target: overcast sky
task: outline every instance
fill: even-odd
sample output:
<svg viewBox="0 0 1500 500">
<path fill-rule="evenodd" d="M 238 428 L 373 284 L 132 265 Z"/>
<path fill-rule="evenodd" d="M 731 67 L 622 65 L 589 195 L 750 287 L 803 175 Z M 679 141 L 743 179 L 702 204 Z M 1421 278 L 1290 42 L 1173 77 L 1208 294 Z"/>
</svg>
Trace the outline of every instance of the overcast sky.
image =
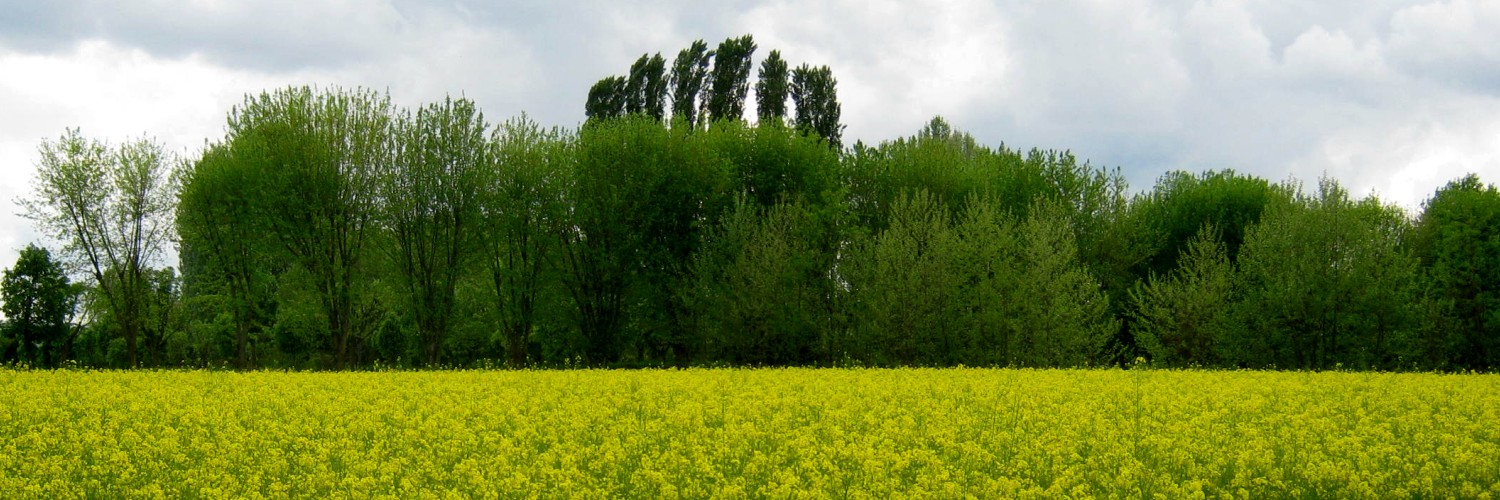
<svg viewBox="0 0 1500 500">
<path fill-rule="evenodd" d="M 586 89 L 600 77 L 623 73 L 642 52 L 662 52 L 667 60 L 700 37 L 713 45 L 731 35 L 754 34 L 758 59 L 778 48 L 790 62 L 832 66 L 838 80 L 847 140 L 874 143 L 911 134 L 936 114 L 987 144 L 1069 150 L 1096 165 L 1121 168 L 1135 189 L 1146 189 L 1166 170 L 1235 169 L 1272 179 L 1334 177 L 1359 196 L 1370 193 L 1415 210 L 1442 183 L 1472 171 L 1500 183 L 1500 1 L 1285 0 L 1275 1 L 852 1 L 445 2 L 330 0 L 212 0 L 68 1 L 0 0 L 0 204 L 0 268 L 13 265 L 17 249 L 39 238 L 11 201 L 29 193 L 39 143 L 73 127 L 114 144 L 146 134 L 187 155 L 195 155 L 205 141 L 222 135 L 226 112 L 247 93 L 289 85 L 362 86 L 388 91 L 398 104 L 415 105 L 453 94 L 473 98 L 493 123 L 525 112 L 545 124 L 575 126 L 582 121 Z"/>
</svg>

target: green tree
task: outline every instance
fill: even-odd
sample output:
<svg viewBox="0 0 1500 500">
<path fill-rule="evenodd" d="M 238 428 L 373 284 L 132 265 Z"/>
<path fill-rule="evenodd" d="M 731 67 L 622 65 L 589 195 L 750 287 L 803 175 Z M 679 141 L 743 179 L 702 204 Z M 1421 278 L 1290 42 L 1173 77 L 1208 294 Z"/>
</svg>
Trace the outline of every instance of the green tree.
<svg viewBox="0 0 1500 500">
<path fill-rule="evenodd" d="M 826 354 L 828 270 L 818 239 L 819 224 L 805 205 L 778 204 L 765 209 L 742 198 L 716 229 L 704 233 L 703 249 L 693 255 L 690 274 L 680 293 L 689 310 L 691 329 L 704 337 L 704 354 L 713 360 L 748 365 L 794 365 L 814 362 Z"/>
<path fill-rule="evenodd" d="M 1017 229 L 1022 245 L 1018 256 L 1019 280 L 1015 289 L 1016 299 L 1011 302 L 1015 308 L 1010 314 L 1026 325 L 1027 331 L 1019 340 L 1030 354 L 1024 366 L 1081 366 L 1096 360 L 1105 344 L 1119 328 L 1118 321 L 1111 311 L 1109 298 L 1080 255 L 1078 241 L 1068 210 L 1053 202 L 1040 199 Z"/>
<path fill-rule="evenodd" d="M 456 289 L 465 267 L 471 260 L 479 229 L 482 172 L 493 168 L 486 136 L 488 125 L 471 100 L 449 98 L 404 115 L 397 123 L 394 162 L 388 166 L 379 183 L 383 208 L 383 224 L 395 241 L 389 249 L 401 277 L 420 338 L 426 363 L 430 366 L 440 366 L 454 310 Z"/>
<path fill-rule="evenodd" d="M 538 329 L 542 314 L 558 314 L 558 309 L 548 307 L 551 284 L 561 277 L 552 266 L 558 255 L 559 236 L 571 240 L 573 227 L 565 224 L 569 207 L 564 198 L 573 166 L 576 139 L 561 129 L 545 129 L 523 116 L 507 122 L 495 130 L 489 142 L 490 153 L 495 165 L 486 181 L 481 207 L 483 222 L 481 232 L 486 268 L 491 279 L 494 302 L 507 355 L 512 366 L 528 365 L 533 332 Z"/>
<path fill-rule="evenodd" d="M 332 364 L 338 368 L 353 364 L 351 342 L 359 339 L 361 310 L 357 307 L 369 298 L 363 295 L 370 284 L 369 242 L 375 231 L 372 223 L 378 213 L 376 184 L 381 167 L 392 163 L 393 110 L 387 97 L 370 91 L 333 89 L 319 92 L 303 86 L 252 96 L 230 113 L 227 140 L 244 149 L 243 160 L 250 162 L 261 185 L 259 210 L 268 235 L 280 244 L 283 254 L 308 274 L 303 282 L 312 289 L 326 328 L 322 333 L 332 351 Z"/>
<path fill-rule="evenodd" d="M 1412 336 L 1420 302 L 1417 262 L 1401 244 L 1410 224 L 1403 213 L 1372 198 L 1355 202 L 1335 181 L 1323 179 L 1316 195 L 1306 195 L 1295 185 L 1284 186 L 1287 201 L 1271 204 L 1259 224 L 1249 228 L 1239 261 L 1240 288 L 1244 294 L 1238 310 L 1245 327 L 1227 343 L 1229 360 L 1241 365 L 1307 369 L 1392 367 L 1398 348 Z"/>
<path fill-rule="evenodd" d="M 836 150 L 842 149 L 842 133 L 845 127 L 841 122 L 841 108 L 837 96 L 837 82 L 828 66 L 814 67 L 805 64 L 792 71 L 791 76 L 790 95 L 796 107 L 794 127 L 806 133 L 815 134 L 825 140 L 829 146 Z"/>
<path fill-rule="evenodd" d="M 996 185 L 987 177 L 1026 166 L 999 161 L 1010 159 L 974 144 L 972 138 L 951 128 L 941 117 L 936 117 L 914 136 L 885 142 L 874 148 L 857 146 L 849 159 L 848 186 L 862 223 L 876 230 L 888 225 L 888 213 L 895 199 L 912 190 L 927 190 L 952 213 L 960 212 L 963 204 L 979 195 L 999 194 Z M 1014 211 L 1021 212 L 1038 193 L 1024 193 L 1025 201 L 1017 204 Z M 1039 170 L 1034 176 L 1041 179 Z"/>
<path fill-rule="evenodd" d="M 735 192 L 744 193 L 764 208 L 783 202 L 803 202 L 814 205 L 823 205 L 838 194 L 840 169 L 838 154 L 814 140 L 785 127 L 766 124 L 750 127 L 743 123 L 731 124 L 725 123 L 707 132 L 702 139 L 708 142 L 712 151 L 729 163 Z"/>
<path fill-rule="evenodd" d="M 1179 171 L 1169 172 L 1158 180 L 1154 189 L 1135 201 L 1148 225 L 1147 236 L 1157 241 L 1157 250 L 1137 276 L 1144 278 L 1151 273 L 1165 275 L 1177 267 L 1177 262 L 1203 225 L 1211 224 L 1220 232 L 1226 256 L 1231 263 L 1236 261 L 1248 227 L 1258 222 L 1263 212 L 1276 193 L 1265 179 L 1225 171 L 1210 171 L 1195 175 Z"/>
<path fill-rule="evenodd" d="M 590 88 L 585 106 L 585 110 L 588 121 L 592 123 L 622 116 L 626 114 L 629 97 L 629 83 L 626 78 L 618 76 L 612 76 L 601 79 Z"/>
<path fill-rule="evenodd" d="M 259 321 L 248 322 L 244 350 L 247 355 L 241 358 L 238 332 L 240 305 L 236 303 L 237 297 L 230 293 L 227 276 L 214 265 L 198 243 L 192 243 L 187 235 L 180 230 L 181 239 L 179 245 L 180 281 L 180 314 L 181 338 L 168 355 L 168 359 L 176 360 L 188 366 L 203 367 L 218 365 L 226 361 L 241 369 L 249 368 L 259 358 L 253 354 L 258 343 L 253 341 L 249 332 L 264 332 Z M 257 272 L 255 281 L 259 284 L 267 283 L 266 272 Z M 179 201 L 178 223 L 181 228 L 184 218 L 182 205 Z M 269 297 L 262 290 L 254 290 L 261 300 Z M 253 303 L 253 309 L 264 312 L 263 304 Z"/>
<path fill-rule="evenodd" d="M 789 89 L 789 71 L 787 63 L 781 56 L 780 51 L 772 50 L 766 59 L 762 63 L 759 69 L 755 88 L 757 100 L 757 110 L 759 122 L 765 124 L 785 124 L 787 112 L 786 105 Z"/>
<path fill-rule="evenodd" d="M 146 290 L 142 293 L 145 299 L 145 319 L 142 330 L 147 363 L 151 366 L 167 366 L 172 363 L 184 361 L 180 358 L 173 359 L 168 357 L 176 344 L 181 342 L 181 289 L 179 276 L 172 267 L 147 270 Z"/>
<path fill-rule="evenodd" d="M 753 62 L 753 56 L 757 47 L 751 35 L 746 34 L 738 38 L 730 38 L 721 43 L 715 53 L 707 104 L 708 112 L 706 116 L 710 121 L 733 120 L 744 120 L 744 103 L 748 93 L 750 72 Z"/>
<path fill-rule="evenodd" d="M 664 120 L 668 84 L 664 59 L 658 53 L 650 56 L 643 54 L 630 68 L 626 82 L 624 112 L 631 114 L 644 114 L 658 121 Z"/>
<path fill-rule="evenodd" d="M 1233 292 L 1234 272 L 1216 227 L 1206 223 L 1182 251 L 1181 266 L 1167 275 L 1154 275 L 1147 281 L 1138 282 L 1129 294 L 1134 306 L 1130 311 L 1135 322 L 1134 339 L 1156 362 L 1172 366 L 1217 366 L 1221 364 L 1219 342 L 1230 337 L 1235 330 L 1233 310 L 1235 298 Z"/>
<path fill-rule="evenodd" d="M 585 342 L 585 357 L 591 363 L 610 363 L 619 359 L 626 316 L 626 307 L 642 250 L 642 233 L 636 225 L 656 176 L 648 169 L 650 160 L 665 150 L 666 131 L 656 124 L 644 124 L 638 120 L 619 120 L 588 129 L 581 134 L 577 151 L 577 164 L 566 194 L 572 209 L 560 235 L 562 280 L 576 311 L 576 321 Z"/>
<path fill-rule="evenodd" d="M 37 222 L 45 233 L 66 243 L 65 251 L 87 268 L 125 339 L 128 365 L 137 366 L 137 342 L 143 326 L 146 305 L 143 293 L 150 264 L 160 257 L 162 249 L 171 236 L 172 212 L 176 184 L 171 174 L 173 161 L 160 143 L 143 139 L 113 149 L 101 142 L 84 138 L 77 129 L 71 129 L 56 141 L 43 141 L 33 195 L 22 201 L 27 217 Z"/>
<path fill-rule="evenodd" d="M 701 240 L 697 232 L 709 226 L 727 205 L 728 167 L 709 147 L 710 143 L 692 129 L 668 129 L 648 119 L 626 119 L 588 128 L 580 135 L 575 172 L 567 192 L 572 205 L 562 247 L 563 282 L 578 313 L 578 325 L 588 345 L 588 360 L 594 363 L 610 363 L 624 359 L 643 360 L 654 355 L 669 355 L 680 361 L 689 355 L 685 329 L 679 324 L 683 311 L 672 288 L 680 283 L 690 257 Z"/>
<path fill-rule="evenodd" d="M 1429 366 L 1475 369 L 1491 369 L 1500 365 L 1500 189 L 1482 183 L 1478 176 L 1472 174 L 1448 183 L 1428 200 L 1416 228 L 1413 246 L 1422 263 L 1437 315 L 1418 349 Z"/>
<path fill-rule="evenodd" d="M 262 304 L 266 279 L 265 269 L 271 254 L 265 232 L 270 227 L 260 219 L 264 201 L 256 197 L 261 191 L 259 173 L 253 166 L 254 159 L 246 157 L 248 142 L 211 144 L 199 159 L 186 169 L 177 205 L 176 218 L 184 265 L 184 280 L 199 286 L 198 291 L 205 296 L 212 290 L 222 297 L 219 306 L 228 309 L 232 317 L 234 350 L 237 366 L 244 370 L 251 367 L 250 337 L 263 312 Z M 185 267 L 201 260 L 201 266 L 190 274 Z"/>
<path fill-rule="evenodd" d="M 698 124 L 698 109 L 700 96 L 703 92 L 709 72 L 710 65 L 715 55 L 702 40 L 695 40 L 688 49 L 681 50 L 674 60 L 669 81 L 671 86 L 672 112 L 675 117 L 680 117 L 690 128 Z"/>
<path fill-rule="evenodd" d="M 5 361 L 18 360 L 39 367 L 55 367 L 62 361 L 60 354 L 71 329 L 69 321 L 78 301 L 75 289 L 71 286 L 60 262 L 54 260 L 46 249 L 30 244 L 20 252 L 14 267 L 4 270 L 0 285 L 0 309 L 8 320 L 0 324 L 0 338 L 7 344 L 2 354 Z"/>
<path fill-rule="evenodd" d="M 953 305 L 963 313 L 959 328 L 956 359 L 961 363 L 986 366 L 1019 366 L 1029 363 L 1027 348 L 1021 342 L 1031 326 L 1013 312 L 1018 305 L 1029 298 L 1015 294 L 1022 270 L 1018 259 L 1021 242 L 1016 219 L 991 199 L 977 197 L 966 204 L 955 224 L 957 239 L 953 253 L 954 272 L 962 288 Z"/>
<path fill-rule="evenodd" d="M 846 270 L 855 310 L 856 357 L 879 364 L 951 364 L 959 361 L 951 357 L 957 350 L 960 315 L 954 308 L 960 299 L 963 284 L 954 269 L 953 251 L 956 240 L 947 208 L 934 196 L 925 190 L 898 197 L 892 209 L 890 226 L 857 246 Z"/>
</svg>

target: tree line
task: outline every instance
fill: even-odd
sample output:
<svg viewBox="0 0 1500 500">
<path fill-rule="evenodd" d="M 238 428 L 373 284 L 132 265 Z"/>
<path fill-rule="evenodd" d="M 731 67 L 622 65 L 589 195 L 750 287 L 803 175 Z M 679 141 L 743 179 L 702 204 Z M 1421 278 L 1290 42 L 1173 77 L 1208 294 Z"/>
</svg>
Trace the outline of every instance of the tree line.
<svg viewBox="0 0 1500 500">
<path fill-rule="evenodd" d="M 229 112 L 225 134 L 192 158 L 178 160 L 148 138 L 113 147 L 72 130 L 41 145 L 34 191 L 22 206 L 60 251 L 28 247 L 4 274 L 0 356 L 35 366 L 212 366 L 353 369 L 377 366 L 953 365 L 1046 367 L 1120 364 L 1143 358 L 1167 367 L 1489 370 L 1500 359 L 1500 192 L 1471 174 L 1439 188 L 1416 215 L 1371 197 L 1354 198 L 1334 180 L 1273 182 L 1231 171 L 1167 173 L 1149 190 L 1133 195 L 1118 170 L 1095 167 L 1065 152 L 987 147 L 937 117 L 913 135 L 873 145 L 840 143 L 835 80 L 825 66 L 798 79 L 774 51 L 760 66 L 755 124 L 744 119 L 754 42 L 748 36 L 729 40 L 711 52 L 700 41 L 677 55 L 669 75 L 660 55 L 642 56 L 625 77 L 605 78 L 589 92 L 587 122 L 576 130 L 541 126 L 523 115 L 494 125 L 468 99 L 447 99 L 410 109 L 394 106 L 385 94 L 359 89 L 293 87 L 252 95 Z M 181 267 L 163 267 L 162 251 L 175 244 Z M 788 99 L 806 119 L 786 119 Z"/>
</svg>

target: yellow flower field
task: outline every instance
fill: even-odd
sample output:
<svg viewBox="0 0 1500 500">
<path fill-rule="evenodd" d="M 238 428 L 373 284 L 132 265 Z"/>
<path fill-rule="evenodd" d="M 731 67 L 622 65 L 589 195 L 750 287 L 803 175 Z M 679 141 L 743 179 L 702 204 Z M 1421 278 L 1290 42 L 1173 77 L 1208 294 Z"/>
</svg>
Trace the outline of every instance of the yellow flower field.
<svg viewBox="0 0 1500 500">
<path fill-rule="evenodd" d="M 0 498 L 471 498 L 804 498 L 973 497 L 1350 498 L 1500 498 L 1500 375 L 948 369 L 719 369 L 671 371 L 512 371 L 311 373 L 0 371 Z"/>
</svg>

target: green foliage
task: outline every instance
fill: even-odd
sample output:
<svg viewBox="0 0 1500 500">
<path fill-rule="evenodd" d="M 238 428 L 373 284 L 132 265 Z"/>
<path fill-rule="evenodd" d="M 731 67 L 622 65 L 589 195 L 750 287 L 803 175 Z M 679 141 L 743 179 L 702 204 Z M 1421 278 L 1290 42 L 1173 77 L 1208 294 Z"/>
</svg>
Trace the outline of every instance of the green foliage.
<svg viewBox="0 0 1500 500">
<path fill-rule="evenodd" d="M 1151 192 L 1143 195 L 1137 202 L 1148 225 L 1148 236 L 1159 241 L 1158 250 L 1146 264 L 1141 276 L 1152 273 L 1164 275 L 1176 269 L 1179 256 L 1184 256 L 1188 246 L 1203 225 L 1210 224 L 1220 231 L 1226 257 L 1231 262 L 1235 262 L 1245 238 L 1246 229 L 1259 221 L 1263 212 L 1277 194 L 1267 181 L 1226 170 L 1205 172 L 1199 175 L 1176 171 L 1164 175 Z"/>
<path fill-rule="evenodd" d="M 590 123 L 622 116 L 625 114 L 630 98 L 629 82 L 623 77 L 611 76 L 602 79 L 594 84 L 589 91 L 585 107 L 585 111 Z"/>
<path fill-rule="evenodd" d="M 690 129 L 667 129 L 649 120 L 630 119 L 608 122 L 588 129 L 580 136 L 576 170 L 568 195 L 573 205 L 563 245 L 564 282 L 578 313 L 578 323 L 588 344 L 587 360 L 594 363 L 616 362 L 626 350 L 638 357 L 667 352 L 680 359 L 687 358 L 689 346 L 679 321 L 682 311 L 670 289 L 677 284 L 699 240 L 697 232 L 709 225 L 728 203 L 724 193 L 728 183 L 724 162 Z"/>
<path fill-rule="evenodd" d="M 1021 271 L 1010 316 L 1029 333 L 1021 338 L 1021 344 L 1031 350 L 1030 357 L 1019 364 L 1030 366 L 1082 366 L 1097 360 L 1105 344 L 1119 327 L 1110 309 L 1109 298 L 1082 259 L 1068 208 L 1051 202 L 1038 201 L 1018 230 L 1022 242 L 1017 265 Z"/>
<path fill-rule="evenodd" d="M 627 76 L 612 76 L 601 79 L 591 87 L 585 105 L 585 112 L 589 123 L 631 115 L 645 115 L 660 123 L 664 118 L 669 82 L 663 57 L 659 53 L 654 55 L 644 54 L 631 65 Z"/>
<path fill-rule="evenodd" d="M 209 324 L 220 321 L 218 310 L 227 310 L 231 313 L 236 363 L 240 368 L 250 368 L 253 355 L 251 348 L 252 332 L 265 314 L 262 307 L 270 278 L 265 271 L 274 252 L 265 234 L 270 227 L 263 218 L 259 172 L 255 168 L 247 142 L 211 144 L 199 159 L 185 170 L 176 213 L 181 256 L 185 267 L 197 265 L 193 272 L 184 271 L 186 286 L 199 288 L 193 291 L 200 297 L 219 296 L 214 307 L 204 313 Z M 206 347 L 201 347 L 200 355 L 207 356 Z M 211 328 L 207 323 L 199 328 Z"/>
<path fill-rule="evenodd" d="M 839 270 L 847 280 L 851 296 L 854 341 L 849 349 L 856 358 L 884 365 L 913 364 L 951 364 L 959 329 L 957 314 L 952 309 L 958 302 L 962 284 L 952 268 L 955 238 L 948 211 L 929 191 L 918 191 L 897 198 L 892 208 L 890 227 L 855 245 L 850 262 Z"/>
<path fill-rule="evenodd" d="M 1296 184 L 1285 187 L 1287 201 L 1270 205 L 1260 223 L 1249 229 L 1239 258 L 1240 284 L 1245 299 L 1238 305 L 1245 328 L 1226 342 L 1228 361 L 1246 366 L 1308 369 L 1393 367 L 1399 362 L 1395 355 L 1415 331 L 1420 297 L 1417 285 L 1418 262 L 1400 245 L 1410 224 L 1400 210 L 1379 204 L 1378 200 L 1353 201 L 1335 181 L 1324 179 L 1315 195 L 1305 195 Z"/>
<path fill-rule="evenodd" d="M 680 297 L 689 313 L 687 320 L 692 333 L 703 336 L 703 358 L 747 365 L 800 365 L 828 359 L 827 339 L 831 332 L 828 271 L 830 263 L 820 248 L 820 227 L 815 215 L 802 205 L 777 204 L 765 209 L 741 199 L 716 229 L 704 233 L 704 249 L 695 254 Z"/>
<path fill-rule="evenodd" d="M 1313 193 L 1230 171 L 1168 174 L 1149 192 L 1131 198 L 1120 170 L 1095 167 L 1068 152 L 987 147 L 937 116 L 910 137 L 843 148 L 835 79 L 828 67 L 789 69 L 777 50 L 761 63 L 756 86 L 759 124 L 742 120 L 755 44 L 747 34 L 710 50 L 701 40 L 679 53 L 669 71 L 660 55 L 641 55 L 623 77 L 605 78 L 590 91 L 587 123 L 577 131 L 543 127 L 522 116 L 492 128 L 470 100 L 450 99 L 402 111 L 384 95 L 364 90 L 291 88 L 250 96 L 230 113 L 226 135 L 172 177 L 170 158 L 149 140 L 113 148 L 73 131 L 43 144 L 35 194 L 23 205 L 91 280 L 63 288 L 78 300 L 52 353 L 24 352 L 31 325 L 8 310 L 2 353 L 48 363 L 67 358 L 98 366 L 170 365 L 315 368 L 487 366 L 502 357 L 509 366 L 653 366 L 688 363 L 1069 366 L 1126 361 L 1143 354 L 1164 365 L 1218 367 L 1491 369 L 1500 357 L 1500 192 L 1470 175 L 1438 191 L 1417 223 L 1374 198 L 1352 199 L 1332 180 Z M 161 268 L 155 261 L 175 227 L 181 269 Z M 788 124 L 786 97 L 798 107 Z"/>
<path fill-rule="evenodd" d="M 484 262 L 491 286 L 493 310 L 497 316 L 508 360 L 512 366 L 524 366 L 533 361 L 531 353 L 537 341 L 533 336 L 544 316 L 559 316 L 555 287 L 561 276 L 552 264 L 558 259 L 559 244 L 569 237 L 567 194 L 575 158 L 576 138 L 560 129 L 545 129 L 523 116 L 507 122 L 495 130 L 488 145 L 493 163 L 481 191 L 481 234 Z"/>
<path fill-rule="evenodd" d="M 674 117 L 683 120 L 689 128 L 698 125 L 698 108 L 700 96 L 703 92 L 711 62 L 715 55 L 702 40 L 696 40 L 687 48 L 680 51 L 674 60 L 669 80 Z"/>
<path fill-rule="evenodd" d="M 1179 171 L 1170 172 L 1159 179 L 1153 190 L 1136 196 L 1128 208 L 1114 211 L 1090 251 L 1098 265 L 1097 270 L 1126 324 L 1115 343 L 1122 364 L 1142 354 L 1167 364 L 1211 364 L 1215 358 L 1194 350 L 1173 355 L 1162 352 L 1159 342 L 1177 335 L 1194 337 L 1205 331 L 1206 298 L 1196 299 L 1183 295 L 1197 285 L 1183 283 L 1179 272 L 1203 273 L 1203 269 L 1189 271 L 1179 268 L 1180 259 L 1190 255 L 1201 255 L 1202 248 L 1191 251 L 1189 247 L 1201 239 L 1199 233 L 1206 225 L 1213 227 L 1224 257 L 1229 264 L 1236 262 L 1248 228 L 1258 222 L 1267 205 L 1280 196 L 1265 180 L 1225 170 L 1210 171 L 1195 175 Z M 1189 322 L 1178 326 L 1191 330 L 1178 334 L 1171 331 L 1173 322 Z M 1225 303 L 1219 303 L 1216 311 L 1228 310 Z M 1147 290 L 1139 289 L 1149 281 L 1152 286 Z"/>
<path fill-rule="evenodd" d="M 142 330 L 146 356 L 145 363 L 149 366 L 167 366 L 182 362 L 180 333 L 182 329 L 181 324 L 181 293 L 180 278 L 173 268 L 150 269 L 147 273 L 146 289 L 142 293 L 145 298 L 145 319 Z"/>
<path fill-rule="evenodd" d="M 1015 366 L 1080 366 L 1097 360 L 1104 343 L 1119 326 L 1110 314 L 1108 300 L 1079 258 L 1075 236 L 1065 210 L 1042 200 L 1020 221 L 989 199 L 971 199 L 957 224 L 951 221 L 948 210 L 929 192 L 919 191 L 898 197 L 893 206 L 890 227 L 857 246 L 843 271 L 853 296 L 854 356 L 881 364 L 977 364 Z"/>
<path fill-rule="evenodd" d="M 238 157 L 249 163 L 259 181 L 259 212 L 266 231 L 276 239 L 285 255 L 310 274 L 325 318 L 335 367 L 354 363 L 351 351 L 357 317 L 356 305 L 369 297 L 362 297 L 370 271 L 367 260 L 374 249 L 367 247 L 379 209 L 377 191 L 381 168 L 393 163 L 394 112 L 387 97 L 370 91 L 333 89 L 320 92 L 303 86 L 250 97 L 230 114 L 227 140 L 245 153 Z"/>
<path fill-rule="evenodd" d="M 786 106 L 789 90 L 789 71 L 787 63 L 781 56 L 780 52 L 773 49 L 762 63 L 758 71 L 755 89 L 757 97 L 757 115 L 760 123 L 769 124 L 784 125 L 787 113 Z"/>
<path fill-rule="evenodd" d="M 1135 323 L 1134 338 L 1142 349 L 1157 363 L 1169 366 L 1217 366 L 1221 364 L 1218 342 L 1231 336 L 1236 329 L 1233 312 L 1229 305 L 1234 303 L 1234 271 L 1217 229 L 1206 223 L 1182 251 L 1181 266 L 1167 275 L 1152 275 L 1148 281 L 1139 281 L 1129 294 L 1133 307 L 1130 312 Z"/>
<path fill-rule="evenodd" d="M 664 119 L 668 85 L 664 58 L 658 53 L 649 57 L 644 54 L 631 66 L 625 86 L 624 112 L 628 114 L 644 114 L 659 122 Z"/>
<path fill-rule="evenodd" d="M 847 158 L 846 183 L 857 219 L 864 225 L 878 229 L 886 226 L 890 206 L 897 197 L 912 190 L 928 190 L 955 214 L 971 200 L 982 198 L 998 204 L 1000 209 L 1024 216 L 1038 199 L 1049 200 L 1067 212 L 1070 224 L 1090 250 L 1094 250 L 1107 222 L 1124 210 L 1126 186 L 1118 171 L 1109 171 L 1080 163 L 1069 153 L 1035 150 L 1023 154 L 1004 148 L 992 149 L 978 145 L 971 136 L 954 129 L 940 117 L 936 117 L 914 136 L 884 143 L 877 147 L 857 145 Z"/>
<path fill-rule="evenodd" d="M 316 278 L 299 266 L 291 268 L 279 277 L 275 300 L 276 306 L 268 337 L 275 347 L 263 356 L 266 365 L 299 368 L 317 368 L 323 366 L 332 366 L 332 350 L 328 344 L 331 333 L 329 320 L 317 287 Z M 414 341 L 416 336 L 407 336 Z"/>
<path fill-rule="evenodd" d="M 715 122 L 725 120 L 736 121 L 744 119 L 744 102 L 748 94 L 750 70 L 752 66 L 752 58 L 757 47 L 751 35 L 746 34 L 738 38 L 729 38 L 720 44 L 714 54 L 714 63 L 707 101 L 707 118 Z"/>
<path fill-rule="evenodd" d="M 159 142 L 142 139 L 113 148 L 99 141 L 87 139 L 76 129 L 71 129 L 56 141 L 44 141 L 40 149 L 41 156 L 32 197 L 20 201 L 28 217 L 38 223 L 43 232 L 65 243 L 64 252 L 88 270 L 124 338 L 126 358 L 130 366 L 137 366 L 137 345 L 146 317 L 147 272 L 171 236 L 173 204 L 177 183 L 172 171 L 174 161 Z"/>
<path fill-rule="evenodd" d="M 382 222 L 396 243 L 389 248 L 401 276 L 422 342 L 425 360 L 431 366 L 440 366 L 454 310 L 456 288 L 466 265 L 470 263 L 478 234 L 483 173 L 493 168 L 486 141 L 488 125 L 471 100 L 450 98 L 405 115 L 397 122 L 394 161 L 378 183 L 383 209 Z"/>
<path fill-rule="evenodd" d="M 63 344 L 68 341 L 72 330 L 69 320 L 77 303 L 77 293 L 71 286 L 60 262 L 54 260 L 48 250 L 34 245 L 22 249 L 14 266 L 0 273 L 0 308 L 7 320 L 0 324 L 0 342 L 4 342 L 0 361 L 7 362 L 19 361 L 38 367 L 55 367 L 62 363 Z"/>
<path fill-rule="evenodd" d="M 842 149 L 842 134 L 845 127 L 841 121 L 841 107 L 837 98 L 837 80 L 833 77 L 831 69 L 827 66 L 815 67 L 804 64 L 791 72 L 791 82 L 789 93 L 796 107 L 796 111 L 793 126 L 804 133 L 816 135 L 824 140 L 832 148 L 836 150 Z"/>
<path fill-rule="evenodd" d="M 742 192 L 762 207 L 768 207 L 783 201 L 822 204 L 837 196 L 840 164 L 838 155 L 813 139 L 802 136 L 787 128 L 768 124 L 748 127 L 742 123 L 734 124 L 726 123 L 711 130 L 698 139 L 706 142 L 718 157 L 728 162 L 732 184 L 736 191 Z"/>
<path fill-rule="evenodd" d="M 1500 366 L 1500 191 L 1493 185 L 1486 185 L 1474 174 L 1451 182 L 1437 191 L 1427 203 L 1412 238 L 1414 250 L 1424 266 L 1425 279 L 1432 302 L 1431 324 L 1413 353 L 1426 365 L 1451 368 L 1482 369 Z"/>
</svg>

